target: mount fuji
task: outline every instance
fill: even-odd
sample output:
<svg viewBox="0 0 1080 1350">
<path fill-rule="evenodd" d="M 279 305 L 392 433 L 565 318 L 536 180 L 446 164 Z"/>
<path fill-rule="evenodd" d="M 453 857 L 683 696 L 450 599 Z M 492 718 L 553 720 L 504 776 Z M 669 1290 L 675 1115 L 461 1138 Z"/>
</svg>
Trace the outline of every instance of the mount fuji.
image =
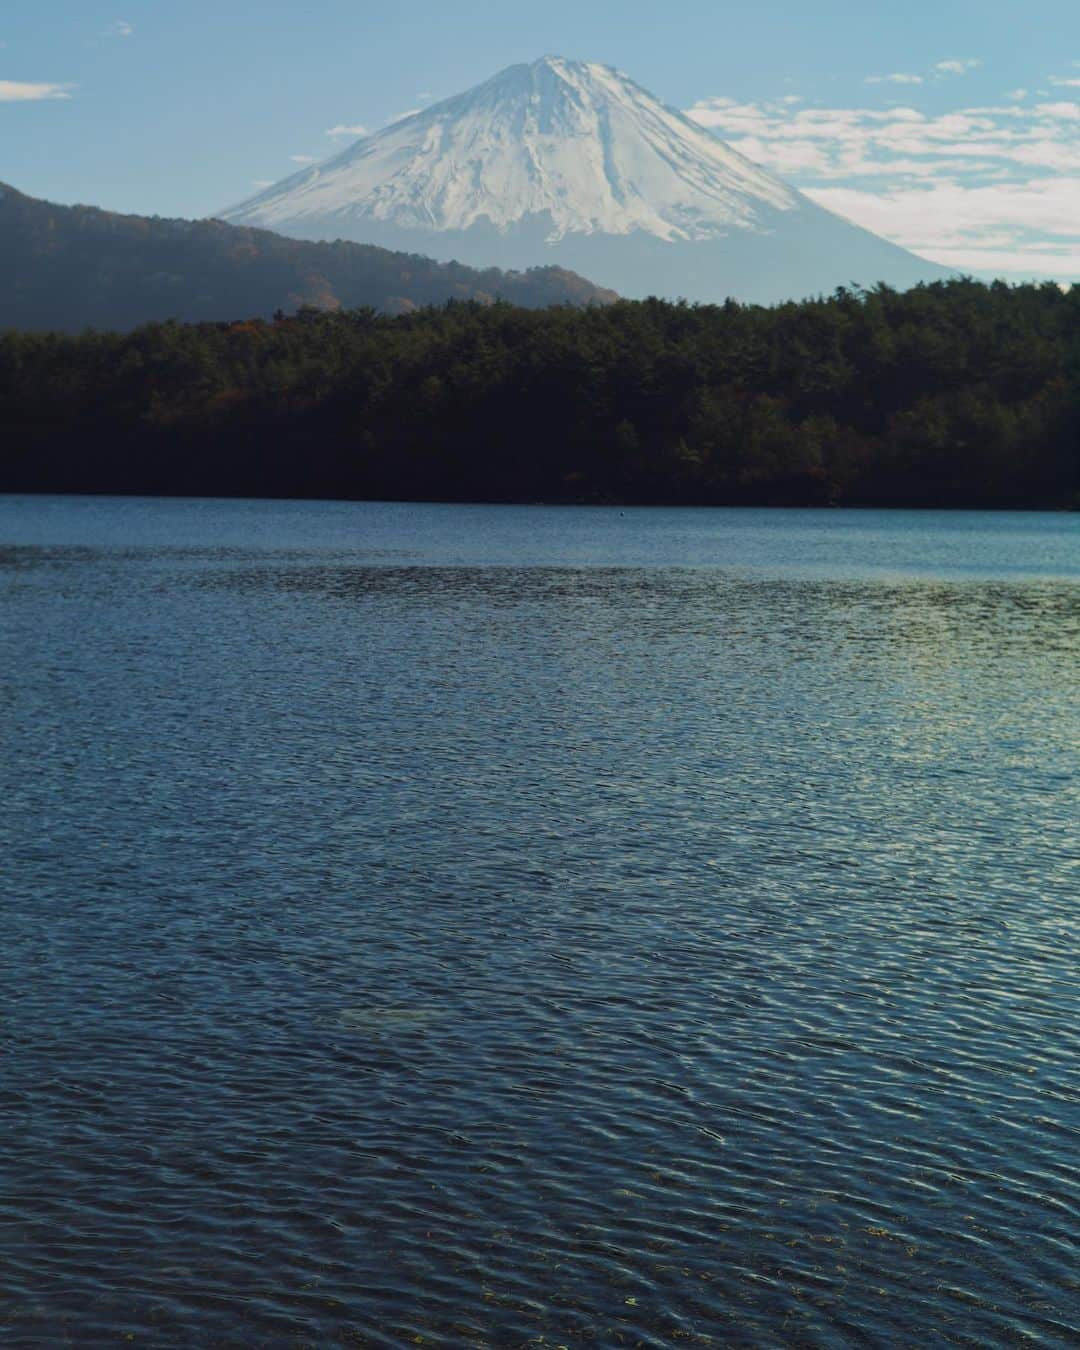
<svg viewBox="0 0 1080 1350">
<path fill-rule="evenodd" d="M 765 304 L 834 290 L 838 285 L 886 283 L 901 288 L 950 273 L 827 211 L 610 67 L 549 56 L 531 64 L 513 65 L 475 88 L 399 120 L 318 165 L 308 167 L 223 213 L 222 219 L 310 240 L 344 239 L 478 265 L 518 269 L 550 264 L 568 268 L 631 298 L 653 295 L 707 302 L 733 298 Z"/>
</svg>

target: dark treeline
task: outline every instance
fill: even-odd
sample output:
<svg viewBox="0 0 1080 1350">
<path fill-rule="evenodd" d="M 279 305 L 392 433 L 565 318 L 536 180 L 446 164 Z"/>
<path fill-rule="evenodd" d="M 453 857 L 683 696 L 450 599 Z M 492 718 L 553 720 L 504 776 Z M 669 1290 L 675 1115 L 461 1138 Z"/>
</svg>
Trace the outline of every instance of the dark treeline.
<svg viewBox="0 0 1080 1350">
<path fill-rule="evenodd" d="M 6 445 L 0 488 L 15 490 L 387 498 L 704 503 L 996 506 L 1076 506 L 1080 498 L 1080 291 L 1065 294 L 1055 285 L 1010 287 L 955 280 L 900 293 L 884 288 L 773 308 L 621 302 L 606 308 L 527 310 L 504 305 L 456 304 L 391 319 L 366 310 L 224 324 L 153 324 L 126 335 L 91 333 L 75 338 L 12 332 L 0 337 L 0 412 Z"/>
</svg>

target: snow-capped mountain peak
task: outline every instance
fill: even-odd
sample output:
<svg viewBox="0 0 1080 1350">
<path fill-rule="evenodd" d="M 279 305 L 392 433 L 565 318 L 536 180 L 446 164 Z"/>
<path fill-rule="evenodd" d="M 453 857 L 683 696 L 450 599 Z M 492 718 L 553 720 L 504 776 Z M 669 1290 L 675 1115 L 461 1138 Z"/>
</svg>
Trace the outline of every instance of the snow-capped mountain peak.
<svg viewBox="0 0 1080 1350">
<path fill-rule="evenodd" d="M 293 176 L 226 213 L 226 219 L 289 231 L 307 222 L 364 218 L 419 230 L 462 231 L 484 221 L 504 232 L 527 217 L 550 217 L 549 241 L 574 233 L 624 235 L 639 231 L 667 241 L 712 238 L 738 228 L 752 228 L 761 214 L 796 208 L 799 194 L 611 67 L 547 56 L 533 63 L 511 66 L 469 92 L 445 100 L 362 139 L 334 157 Z"/>
<path fill-rule="evenodd" d="M 307 239 L 346 239 L 483 267 L 563 266 L 627 297 L 654 295 L 702 301 L 738 299 L 768 302 L 827 291 L 849 283 L 908 285 L 946 275 L 945 271 L 831 214 L 609 66 L 548 56 L 533 63 L 511 66 L 475 88 L 405 117 L 226 212 L 225 219 Z"/>
</svg>

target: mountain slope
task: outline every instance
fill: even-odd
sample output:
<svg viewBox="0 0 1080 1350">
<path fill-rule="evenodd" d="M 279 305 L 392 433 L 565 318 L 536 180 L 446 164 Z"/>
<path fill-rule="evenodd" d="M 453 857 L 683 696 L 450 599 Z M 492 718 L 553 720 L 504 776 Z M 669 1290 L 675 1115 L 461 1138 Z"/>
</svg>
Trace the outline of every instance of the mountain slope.
<svg viewBox="0 0 1080 1350">
<path fill-rule="evenodd" d="M 233 223 L 256 224 L 306 238 L 345 238 L 432 252 L 434 256 L 517 267 L 545 262 L 590 268 L 589 274 L 628 297 L 656 294 L 711 301 L 727 298 L 770 301 L 831 289 L 840 284 L 886 281 L 899 287 L 946 276 L 946 271 L 827 212 L 611 67 L 547 57 L 535 63 L 510 67 L 478 87 L 384 128 L 321 164 L 303 170 L 223 214 Z"/>
<path fill-rule="evenodd" d="M 475 269 L 357 243 L 313 243 L 286 239 L 267 231 L 210 221 L 171 220 L 120 215 L 94 208 L 60 206 L 30 198 L 0 183 L 0 328 L 75 331 L 88 327 L 125 330 L 151 320 L 226 320 L 292 311 L 305 304 L 324 309 L 370 306 L 392 314 L 450 299 L 505 299 L 526 307 L 607 302 L 616 296 L 555 266 L 519 274 Z"/>
</svg>

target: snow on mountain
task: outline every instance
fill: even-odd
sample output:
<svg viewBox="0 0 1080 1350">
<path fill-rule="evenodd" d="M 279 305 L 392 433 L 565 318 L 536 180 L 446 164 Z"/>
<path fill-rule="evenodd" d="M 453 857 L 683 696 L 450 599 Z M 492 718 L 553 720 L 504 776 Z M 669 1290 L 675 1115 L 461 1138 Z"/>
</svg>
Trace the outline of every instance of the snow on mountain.
<svg viewBox="0 0 1080 1350">
<path fill-rule="evenodd" d="M 736 226 L 751 227 L 762 206 L 785 210 L 797 207 L 796 193 L 679 113 L 667 108 L 621 73 L 604 66 L 549 57 L 530 65 L 512 66 L 476 88 L 406 118 L 358 142 L 333 159 L 294 175 L 226 215 L 232 221 L 252 220 L 276 228 L 309 220 L 371 218 L 419 229 L 466 230 L 484 219 L 504 231 L 526 216 L 549 212 L 553 221 L 552 241 L 574 232 L 626 235 L 638 229 L 665 240 L 705 238 Z"/>
<path fill-rule="evenodd" d="M 530 65 L 514 65 L 473 89 L 392 124 L 320 164 L 305 169 L 222 214 L 231 223 L 256 225 L 303 238 L 343 238 L 473 263 L 519 268 L 555 262 L 629 295 L 656 293 L 711 301 L 732 294 L 748 299 L 780 299 L 856 280 L 906 284 L 944 271 L 831 215 L 676 110 L 668 108 L 622 73 L 603 65 L 546 57 Z M 852 263 L 863 266 L 863 275 L 849 274 Z"/>
</svg>

